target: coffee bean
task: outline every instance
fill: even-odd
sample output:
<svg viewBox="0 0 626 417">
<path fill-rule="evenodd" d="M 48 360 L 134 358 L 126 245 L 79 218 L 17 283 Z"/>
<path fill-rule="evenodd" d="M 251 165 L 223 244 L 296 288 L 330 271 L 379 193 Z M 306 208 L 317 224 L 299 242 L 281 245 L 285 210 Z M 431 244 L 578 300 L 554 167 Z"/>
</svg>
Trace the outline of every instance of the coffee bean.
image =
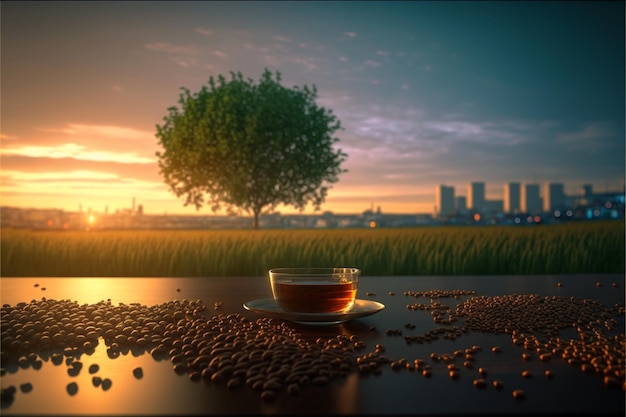
<svg viewBox="0 0 626 417">
<path fill-rule="evenodd" d="M 487 384 L 485 379 L 476 379 L 473 381 L 473 385 L 478 388 L 485 388 Z"/>
<path fill-rule="evenodd" d="M 106 391 L 110 389 L 112 385 L 112 381 L 108 378 L 104 378 L 102 381 L 101 386 L 104 391 Z"/>
<path fill-rule="evenodd" d="M 27 382 L 20 385 L 20 389 L 23 393 L 27 393 L 31 392 L 33 388 L 32 384 Z"/>
<path fill-rule="evenodd" d="M 264 390 L 261 394 L 261 399 L 265 401 L 271 401 L 275 399 L 276 395 L 277 394 L 273 391 L 269 390 Z"/>
<path fill-rule="evenodd" d="M 67 383 L 66 389 L 69 395 L 75 395 L 78 391 L 78 385 L 76 382 L 72 382 L 68 384 Z"/>
</svg>

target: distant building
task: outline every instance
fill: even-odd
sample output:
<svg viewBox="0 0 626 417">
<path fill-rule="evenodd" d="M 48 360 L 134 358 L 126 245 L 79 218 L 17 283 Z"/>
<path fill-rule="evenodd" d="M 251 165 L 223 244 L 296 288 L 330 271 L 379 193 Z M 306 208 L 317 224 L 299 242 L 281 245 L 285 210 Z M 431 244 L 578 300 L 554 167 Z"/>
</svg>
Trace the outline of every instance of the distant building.
<svg viewBox="0 0 626 417">
<path fill-rule="evenodd" d="M 532 213 L 541 212 L 542 208 L 542 200 L 540 194 L 540 188 L 538 184 L 527 183 L 522 186 L 520 202 L 521 202 L 521 211 L 527 213 Z"/>
<path fill-rule="evenodd" d="M 543 208 L 544 212 L 552 213 L 556 210 L 561 210 L 565 208 L 566 202 L 566 197 L 564 191 L 564 185 L 561 183 L 549 183 L 549 182 L 544 185 L 543 196 Z"/>
<path fill-rule="evenodd" d="M 436 216 L 441 217 L 452 215 L 455 213 L 455 204 L 454 187 L 452 186 L 440 185 L 436 187 L 436 203 L 437 211 Z"/>
<path fill-rule="evenodd" d="M 467 200 L 465 196 L 457 196 L 456 199 L 456 209 L 458 213 L 467 211 Z"/>
<path fill-rule="evenodd" d="M 480 212 L 484 212 L 486 209 L 485 186 L 485 182 L 473 182 L 468 185 L 467 200 L 468 209 Z"/>
<path fill-rule="evenodd" d="M 512 182 L 504 185 L 504 189 L 503 212 L 513 214 L 519 213 L 521 209 L 520 192 L 520 184 L 516 182 Z"/>
<path fill-rule="evenodd" d="M 498 213 L 502 213 L 503 211 L 503 200 L 486 200 L 485 205 L 485 213 L 495 214 Z"/>
<path fill-rule="evenodd" d="M 619 191 L 594 192 L 591 185 L 583 185 L 583 192 L 582 203 L 589 206 L 600 205 L 607 205 L 608 202 L 611 205 L 615 204 L 619 204 L 623 205 L 625 201 L 625 196 L 626 188 Z"/>
</svg>

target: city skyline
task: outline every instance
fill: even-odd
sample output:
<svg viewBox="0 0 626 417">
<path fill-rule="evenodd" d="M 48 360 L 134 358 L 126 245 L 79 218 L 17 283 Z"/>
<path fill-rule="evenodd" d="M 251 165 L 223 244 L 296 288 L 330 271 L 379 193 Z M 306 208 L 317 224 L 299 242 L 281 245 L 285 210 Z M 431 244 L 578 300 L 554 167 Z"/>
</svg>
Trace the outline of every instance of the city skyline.
<svg viewBox="0 0 626 417">
<path fill-rule="evenodd" d="M 128 208 L 133 197 L 148 214 L 214 214 L 207 206 L 198 212 L 168 191 L 159 173 L 155 153 L 159 150 L 154 129 L 178 99 L 180 86 L 195 91 L 211 77 L 237 70 L 257 81 L 264 68 L 281 72 L 284 85 L 316 85 L 319 104 L 332 109 L 343 125 L 338 145 L 348 156 L 338 182 L 330 190 L 321 211 L 360 213 L 374 205 L 387 213 L 432 213 L 438 183 L 464 189 L 471 178 L 484 183 L 486 199 L 502 198 L 502 185 L 511 182 L 563 182 L 565 195 L 577 193 L 586 183 L 598 190 L 622 190 L 624 185 L 624 3 L 615 2 L 53 2 L 1 2 L 2 44 L 2 131 L 0 137 L 0 195 L 4 206 L 57 208 L 75 212 L 80 205 L 100 211 Z M 291 207 L 277 207 L 280 213 L 298 213 Z M 315 213 L 309 206 L 304 213 Z"/>
<path fill-rule="evenodd" d="M 455 187 L 443 184 L 437 185 L 435 192 L 435 204 L 433 214 L 437 216 L 444 216 L 457 214 L 464 211 L 472 211 L 480 213 L 499 212 L 506 214 L 535 213 L 551 213 L 568 208 L 572 208 L 582 202 L 586 204 L 593 204 L 594 197 L 599 196 L 615 198 L 623 204 L 626 191 L 626 185 L 619 189 L 600 189 L 594 188 L 593 184 L 584 184 L 576 193 L 567 193 L 563 183 L 551 181 L 540 183 L 534 181 L 526 182 L 512 181 L 502 185 L 502 199 L 488 198 L 485 191 L 486 183 L 478 181 L 471 181 L 466 186 L 466 195 L 457 195 Z"/>
</svg>

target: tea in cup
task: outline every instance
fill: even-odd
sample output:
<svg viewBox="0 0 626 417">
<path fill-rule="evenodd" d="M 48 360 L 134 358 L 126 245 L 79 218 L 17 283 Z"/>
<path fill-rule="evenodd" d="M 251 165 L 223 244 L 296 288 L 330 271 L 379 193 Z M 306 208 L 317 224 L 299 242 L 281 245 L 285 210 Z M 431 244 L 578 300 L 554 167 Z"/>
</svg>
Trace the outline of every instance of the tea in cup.
<svg viewBox="0 0 626 417">
<path fill-rule="evenodd" d="M 278 305 L 284 310 L 297 313 L 339 313 L 347 311 L 353 307 L 356 296 L 360 274 L 360 269 L 351 267 L 328 267 L 326 268 L 275 268 L 269 270 L 269 277 L 273 296 Z"/>
</svg>

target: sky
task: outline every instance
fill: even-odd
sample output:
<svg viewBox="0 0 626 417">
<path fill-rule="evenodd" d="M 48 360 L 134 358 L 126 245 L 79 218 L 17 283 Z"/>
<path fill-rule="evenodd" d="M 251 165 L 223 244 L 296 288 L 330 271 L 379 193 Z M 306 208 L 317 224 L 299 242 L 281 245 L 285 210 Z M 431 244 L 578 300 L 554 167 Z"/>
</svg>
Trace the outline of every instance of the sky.
<svg viewBox="0 0 626 417">
<path fill-rule="evenodd" d="M 592 184 L 595 191 L 623 190 L 625 175 L 625 15 L 623 2 L 471 1 L 410 2 L 268 1 L 176 1 L 0 2 L 1 27 L 1 83 L 0 204 L 4 206 L 109 212 L 131 208 L 134 200 L 148 214 L 214 214 L 207 205 L 198 211 L 170 192 L 159 171 L 155 153 L 161 150 L 154 133 L 171 106 L 177 105 L 181 86 L 197 92 L 210 78 L 233 71 L 258 81 L 264 69 L 281 72 L 283 86 L 317 86 L 319 105 L 332 110 L 342 124 L 337 147 L 348 155 L 338 182 L 330 189 L 321 211 L 349 214 L 380 207 L 382 213 L 433 213 L 436 186 L 454 186 L 456 195 L 466 195 L 469 182 L 484 181 L 488 199 L 502 199 L 505 182 L 563 182 L 566 194 L 581 194 L 582 184 Z M 292 207 L 277 208 L 282 214 L 299 213 Z M 315 213 L 311 205 L 303 213 Z"/>
</svg>

